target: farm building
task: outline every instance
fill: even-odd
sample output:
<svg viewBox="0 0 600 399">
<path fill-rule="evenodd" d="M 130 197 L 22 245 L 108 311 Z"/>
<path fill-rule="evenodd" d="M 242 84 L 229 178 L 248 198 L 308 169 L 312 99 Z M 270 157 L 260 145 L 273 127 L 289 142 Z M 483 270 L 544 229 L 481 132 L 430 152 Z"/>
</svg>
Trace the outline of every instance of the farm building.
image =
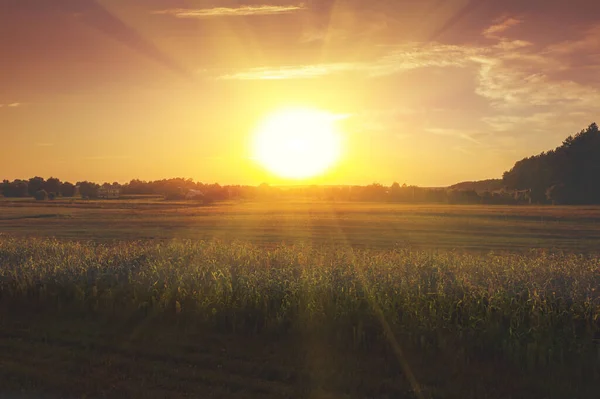
<svg viewBox="0 0 600 399">
<path fill-rule="evenodd" d="M 107 199 L 118 199 L 120 196 L 120 188 L 102 187 L 98 189 L 98 198 Z"/>
</svg>

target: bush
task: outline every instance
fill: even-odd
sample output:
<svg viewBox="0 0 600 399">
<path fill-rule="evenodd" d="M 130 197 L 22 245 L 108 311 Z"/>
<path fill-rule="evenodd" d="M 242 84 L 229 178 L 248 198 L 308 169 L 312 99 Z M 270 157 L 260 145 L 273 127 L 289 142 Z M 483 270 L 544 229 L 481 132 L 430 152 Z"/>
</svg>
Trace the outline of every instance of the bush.
<svg viewBox="0 0 600 399">
<path fill-rule="evenodd" d="M 34 197 L 35 199 L 39 201 L 48 199 L 48 193 L 44 190 L 43 189 L 35 192 Z"/>
<path fill-rule="evenodd" d="M 69 182 L 64 182 L 66 183 L 62 183 L 60 191 L 62 196 L 65 197 L 72 197 L 74 196 L 76 192 L 76 186 Z"/>
<path fill-rule="evenodd" d="M 57 196 L 56 193 L 52 192 L 51 191 L 48 195 L 48 199 L 52 200 L 56 199 Z"/>
</svg>

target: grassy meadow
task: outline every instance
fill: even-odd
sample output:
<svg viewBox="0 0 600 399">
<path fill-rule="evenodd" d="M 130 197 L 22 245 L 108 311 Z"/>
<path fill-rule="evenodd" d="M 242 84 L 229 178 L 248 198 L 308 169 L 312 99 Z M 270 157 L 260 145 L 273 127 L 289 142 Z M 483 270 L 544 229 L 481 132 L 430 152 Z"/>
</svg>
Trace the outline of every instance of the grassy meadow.
<svg viewBox="0 0 600 399">
<path fill-rule="evenodd" d="M 228 204 L 207 207 L 153 200 L 60 203 L 3 202 L 0 207 L 0 385 L 8 392 L 32 391 L 58 397 L 229 397 L 254 398 L 595 398 L 600 384 L 600 270 L 598 208 L 452 206 L 292 202 Z"/>
</svg>

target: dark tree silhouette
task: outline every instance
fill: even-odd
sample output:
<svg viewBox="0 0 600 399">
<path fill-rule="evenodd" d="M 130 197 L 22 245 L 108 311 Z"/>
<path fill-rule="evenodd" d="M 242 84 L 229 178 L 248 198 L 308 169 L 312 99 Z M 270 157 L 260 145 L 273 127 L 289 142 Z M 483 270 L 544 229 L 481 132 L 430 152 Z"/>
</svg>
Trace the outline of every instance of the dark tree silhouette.
<svg viewBox="0 0 600 399">
<path fill-rule="evenodd" d="M 586 129 L 574 136 L 570 136 L 564 140 L 561 146 L 553 150 L 518 161 L 510 171 L 504 173 L 503 182 L 509 188 L 515 190 L 530 190 L 531 202 L 538 203 L 552 201 L 556 203 L 571 204 L 600 204 L 600 133 L 597 126 L 594 122 Z"/>
<path fill-rule="evenodd" d="M 29 196 L 28 187 L 28 181 L 18 180 L 11 182 L 7 181 L 9 180 L 4 180 L 0 187 L 0 192 L 3 196 L 8 198 L 13 197 L 25 197 Z"/>
<path fill-rule="evenodd" d="M 61 182 L 58 178 L 50 177 L 44 184 L 44 190 L 45 190 L 49 193 L 59 193 L 60 191 L 61 186 Z"/>
<path fill-rule="evenodd" d="M 41 189 L 42 190 L 39 190 L 35 193 L 34 198 L 39 201 L 48 199 L 48 194 L 45 190 Z"/>
<path fill-rule="evenodd" d="M 30 178 L 28 184 L 28 191 L 30 196 L 35 196 L 36 193 L 44 188 L 45 180 L 41 177 L 35 176 L 37 177 Z"/>
<path fill-rule="evenodd" d="M 75 195 L 76 189 L 75 185 L 69 182 L 66 182 L 62 183 L 60 188 L 60 192 L 63 197 L 72 197 Z"/>
<path fill-rule="evenodd" d="M 82 181 L 84 182 L 79 182 L 78 181 L 77 186 L 79 186 L 79 191 L 82 198 L 97 198 L 98 194 L 98 190 L 100 187 L 98 184 L 86 181 Z"/>
</svg>

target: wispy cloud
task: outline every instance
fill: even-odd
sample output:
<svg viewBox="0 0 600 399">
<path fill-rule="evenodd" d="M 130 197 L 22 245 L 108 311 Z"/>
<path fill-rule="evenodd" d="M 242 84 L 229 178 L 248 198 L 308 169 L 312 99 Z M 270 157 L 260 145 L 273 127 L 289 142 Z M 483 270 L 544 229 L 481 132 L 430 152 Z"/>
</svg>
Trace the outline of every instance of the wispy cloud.
<svg viewBox="0 0 600 399">
<path fill-rule="evenodd" d="M 554 118 L 555 114 L 548 112 L 541 113 L 536 113 L 529 115 L 519 116 L 521 115 L 501 115 L 486 117 L 482 118 L 482 121 L 489 125 L 493 130 L 501 132 L 504 131 L 509 131 L 517 127 L 522 127 L 529 124 L 538 125 L 545 124 Z"/>
<path fill-rule="evenodd" d="M 153 11 L 152 14 L 169 15 L 179 18 L 199 18 L 222 17 L 245 16 L 273 15 L 282 14 L 288 14 L 306 9 L 305 5 L 301 4 L 299 5 L 268 5 L 232 7 L 221 7 L 198 9 L 189 9 L 179 8 Z"/>
<path fill-rule="evenodd" d="M 22 106 L 23 104 L 19 102 L 15 102 L 11 103 L 5 104 L 0 104 L 0 108 L 4 107 L 11 108 L 16 108 Z"/>
<path fill-rule="evenodd" d="M 485 31 L 484 29 L 483 35 L 488 38 L 499 38 L 500 34 L 504 32 L 513 26 L 520 24 L 523 22 L 521 19 L 511 17 L 505 19 L 502 21 L 489 27 Z"/>
<path fill-rule="evenodd" d="M 584 85 L 571 80 L 555 80 L 551 78 L 552 69 L 545 72 L 534 72 L 529 68 L 523 67 L 519 68 L 506 58 L 495 58 L 483 63 L 479 71 L 477 93 L 483 97 L 489 99 L 494 107 L 501 108 L 515 108 L 533 106 L 548 106 L 553 105 L 577 107 L 589 107 L 600 102 L 600 91 L 592 86 Z M 554 63 L 551 58 L 546 61 L 550 65 Z"/>
<path fill-rule="evenodd" d="M 505 51 L 511 51 L 520 49 L 534 45 L 533 44 L 533 43 L 528 41 L 520 40 L 510 40 L 502 39 L 498 44 L 494 45 L 494 48 L 499 49 Z"/>
<path fill-rule="evenodd" d="M 568 40 L 557 43 L 548 47 L 548 53 L 569 54 L 580 51 L 589 51 L 600 48 L 600 24 L 599 24 L 589 29 L 583 37 L 576 40 Z"/>
<path fill-rule="evenodd" d="M 410 43 L 403 45 L 381 46 L 382 55 L 369 61 L 364 61 L 314 64 L 310 65 L 290 65 L 275 67 L 257 67 L 225 74 L 217 72 L 217 79 L 234 80 L 305 79 L 318 78 L 331 75 L 352 73 L 367 78 L 384 77 L 410 70 L 429 67 L 448 68 L 472 68 L 475 74 L 476 84 L 475 94 L 487 99 L 492 107 L 506 111 L 511 109 L 514 111 L 531 107 L 561 107 L 567 112 L 594 107 L 600 102 L 600 90 L 592 85 L 584 84 L 570 78 L 560 77 L 566 68 L 562 53 L 558 52 L 558 47 L 538 49 L 532 42 L 518 39 L 512 40 L 496 36 L 512 26 L 522 22 L 518 19 L 510 18 L 485 30 L 488 35 L 495 35 L 496 45 L 488 46 Z M 597 41 L 594 35 L 586 35 L 583 39 L 574 42 L 578 48 L 585 44 L 592 45 Z"/>
<path fill-rule="evenodd" d="M 216 79 L 237 80 L 266 80 L 289 79 L 303 79 L 316 78 L 333 74 L 352 72 L 363 72 L 369 77 L 381 77 L 407 70 L 428 67 L 464 67 L 475 61 L 476 57 L 480 55 L 483 50 L 466 47 L 439 44 L 423 45 L 416 43 L 406 45 L 392 46 L 385 47 L 389 51 L 380 58 L 370 61 L 335 63 L 272 67 L 262 67 L 252 68 L 239 72 L 221 75 Z"/>
<path fill-rule="evenodd" d="M 233 80 L 269 80 L 292 79 L 304 79 L 315 78 L 335 73 L 346 72 L 354 70 L 358 68 L 358 64 L 350 63 L 332 63 L 330 64 L 320 64 L 292 66 L 268 67 L 263 67 L 251 68 L 244 71 L 230 74 L 221 75 L 216 79 Z"/>
</svg>

